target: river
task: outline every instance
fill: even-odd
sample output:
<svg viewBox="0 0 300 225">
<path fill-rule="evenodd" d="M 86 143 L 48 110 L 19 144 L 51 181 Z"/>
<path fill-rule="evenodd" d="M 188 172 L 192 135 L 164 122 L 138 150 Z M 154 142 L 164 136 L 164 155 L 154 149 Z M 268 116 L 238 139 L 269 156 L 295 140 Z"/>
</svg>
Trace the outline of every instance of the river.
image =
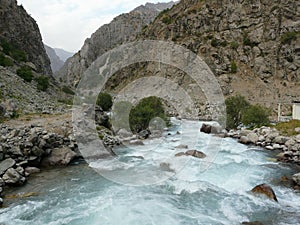
<svg viewBox="0 0 300 225">
<path fill-rule="evenodd" d="M 80 225 L 175 225 L 179 224 L 194 225 L 198 224 L 209 225 L 229 225 L 240 224 L 244 221 L 260 221 L 264 224 L 289 224 L 293 225 L 300 224 L 300 194 L 278 182 L 283 175 L 289 175 L 293 173 L 291 167 L 270 160 L 272 154 L 256 147 L 245 146 L 230 138 L 214 138 L 210 135 L 199 132 L 201 122 L 173 120 L 174 125 L 170 130 L 165 132 L 162 139 L 146 140 L 144 146 L 124 147 L 116 149 L 119 161 L 102 161 L 93 165 L 103 172 L 104 177 L 85 164 L 74 165 L 69 167 L 44 171 L 31 177 L 24 187 L 14 188 L 8 191 L 8 195 L 33 192 L 37 194 L 27 198 L 5 199 L 6 206 L 0 210 L 0 224 L 11 225 L 25 224 L 36 225 L 50 224 L 55 225 L 69 224 Z M 248 191 L 260 183 L 266 183 L 272 186 L 278 198 L 278 203 L 265 198 L 254 196 Z M 174 157 L 176 153 L 186 150 L 175 148 L 180 144 L 191 144 L 188 148 L 200 150 L 206 154 L 208 158 L 202 159 L 194 158 L 190 156 Z"/>
</svg>

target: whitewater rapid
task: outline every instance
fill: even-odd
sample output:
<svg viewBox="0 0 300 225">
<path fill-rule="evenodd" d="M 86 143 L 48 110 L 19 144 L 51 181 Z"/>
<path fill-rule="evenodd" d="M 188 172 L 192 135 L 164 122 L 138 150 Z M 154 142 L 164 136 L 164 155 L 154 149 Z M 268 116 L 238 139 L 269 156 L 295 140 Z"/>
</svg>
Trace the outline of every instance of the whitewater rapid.
<svg viewBox="0 0 300 225">
<path fill-rule="evenodd" d="M 235 140 L 228 138 L 223 139 L 199 132 L 201 122 L 172 120 L 174 125 L 170 130 L 165 132 L 163 138 L 146 140 L 143 146 L 127 146 L 116 149 L 118 154 L 117 161 L 103 160 L 93 164 L 101 174 L 95 172 L 92 168 L 84 164 L 44 172 L 33 177 L 26 186 L 10 191 L 14 193 L 35 192 L 39 195 L 13 201 L 5 208 L 0 209 L 0 223 L 9 225 L 22 224 L 43 224 L 60 225 L 64 224 L 85 225 L 95 224 L 106 225 L 169 225 L 185 224 L 190 225 L 198 224 L 209 225 L 229 225 L 240 224 L 245 221 L 260 221 L 264 224 L 300 224 L 300 194 L 277 183 L 281 176 L 293 173 L 292 169 L 286 165 L 280 164 L 270 160 L 270 153 L 258 148 L 240 144 Z M 263 198 L 256 197 L 249 193 L 252 188 L 262 182 L 271 185 L 277 195 L 279 203 Z M 205 153 L 208 157 L 204 159 L 193 158 L 189 156 L 175 157 L 175 153 L 187 150 L 175 148 L 181 144 L 188 145 L 189 149 L 196 149 Z M 160 165 L 168 165 L 167 169 Z"/>
</svg>

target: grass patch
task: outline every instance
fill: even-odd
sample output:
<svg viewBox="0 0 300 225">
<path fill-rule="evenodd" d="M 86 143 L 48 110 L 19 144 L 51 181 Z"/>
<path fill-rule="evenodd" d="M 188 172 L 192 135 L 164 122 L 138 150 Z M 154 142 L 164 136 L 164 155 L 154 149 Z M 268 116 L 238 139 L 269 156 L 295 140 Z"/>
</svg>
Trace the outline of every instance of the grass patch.
<svg viewBox="0 0 300 225">
<path fill-rule="evenodd" d="M 237 73 L 237 68 L 238 70 L 236 62 L 232 61 L 231 64 L 231 73 Z"/>
<path fill-rule="evenodd" d="M 67 94 L 71 95 L 75 95 L 75 93 L 72 89 L 67 86 L 63 86 L 62 91 Z"/>
<path fill-rule="evenodd" d="M 290 44 L 291 42 L 292 41 L 297 39 L 298 32 L 288 32 L 284 34 L 281 36 L 281 43 L 284 44 Z"/>
<path fill-rule="evenodd" d="M 239 46 L 240 45 L 236 42 L 234 41 L 230 43 L 231 48 L 235 50 L 237 50 Z"/>
<path fill-rule="evenodd" d="M 288 122 L 281 122 L 273 126 L 275 128 L 283 135 L 290 136 L 296 135 L 298 134 L 295 130 L 295 128 L 300 127 L 300 120 L 292 120 Z"/>
<path fill-rule="evenodd" d="M 163 23 L 168 25 L 172 23 L 173 21 L 171 17 L 167 15 L 163 17 L 162 21 Z"/>
</svg>

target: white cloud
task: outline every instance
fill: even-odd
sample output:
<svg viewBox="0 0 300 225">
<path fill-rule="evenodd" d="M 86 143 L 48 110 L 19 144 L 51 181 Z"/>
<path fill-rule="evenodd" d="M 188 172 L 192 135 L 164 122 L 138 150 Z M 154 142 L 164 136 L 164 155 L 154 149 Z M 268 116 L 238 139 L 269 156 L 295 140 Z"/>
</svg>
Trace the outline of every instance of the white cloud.
<svg viewBox="0 0 300 225">
<path fill-rule="evenodd" d="M 44 43 L 45 43 L 52 47 L 62 48 L 69 51 L 75 52 L 79 50 L 83 44 L 85 39 L 89 37 L 94 32 L 102 25 L 110 22 L 113 18 L 122 13 L 125 13 L 130 11 L 136 7 L 149 1 L 145 0 L 108 0 L 110 1 L 104 0 L 18 0 L 18 4 L 22 4 L 26 10 L 37 22 L 41 31 Z M 168 2 L 171 0 L 150 0 L 154 3 L 159 2 Z"/>
</svg>

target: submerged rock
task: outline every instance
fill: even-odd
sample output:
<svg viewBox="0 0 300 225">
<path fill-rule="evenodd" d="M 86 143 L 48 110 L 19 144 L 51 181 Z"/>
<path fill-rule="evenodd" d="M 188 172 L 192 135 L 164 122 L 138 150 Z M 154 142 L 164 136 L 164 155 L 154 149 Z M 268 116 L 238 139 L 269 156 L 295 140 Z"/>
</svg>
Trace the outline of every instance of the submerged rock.
<svg viewBox="0 0 300 225">
<path fill-rule="evenodd" d="M 180 152 L 176 154 L 175 153 L 175 157 L 179 157 L 187 155 L 183 152 Z"/>
<path fill-rule="evenodd" d="M 205 158 L 206 156 L 207 155 L 203 153 L 203 152 L 195 150 L 189 150 L 184 153 L 187 155 L 188 155 L 198 158 Z"/>
<path fill-rule="evenodd" d="M 175 147 L 177 149 L 188 149 L 188 145 L 184 145 L 182 144 Z"/>
<path fill-rule="evenodd" d="M 241 224 L 246 225 L 262 225 L 264 224 L 258 221 L 254 221 L 256 222 L 244 222 Z"/>
<path fill-rule="evenodd" d="M 171 168 L 169 163 L 168 163 L 162 162 L 164 163 L 160 163 L 160 167 L 162 170 L 170 172 L 174 172 L 174 169 Z"/>
<path fill-rule="evenodd" d="M 277 198 L 274 191 L 273 190 L 269 185 L 265 184 L 262 184 L 258 185 L 251 190 L 252 193 L 257 194 L 264 195 L 270 199 L 275 201 L 278 202 Z"/>
</svg>

